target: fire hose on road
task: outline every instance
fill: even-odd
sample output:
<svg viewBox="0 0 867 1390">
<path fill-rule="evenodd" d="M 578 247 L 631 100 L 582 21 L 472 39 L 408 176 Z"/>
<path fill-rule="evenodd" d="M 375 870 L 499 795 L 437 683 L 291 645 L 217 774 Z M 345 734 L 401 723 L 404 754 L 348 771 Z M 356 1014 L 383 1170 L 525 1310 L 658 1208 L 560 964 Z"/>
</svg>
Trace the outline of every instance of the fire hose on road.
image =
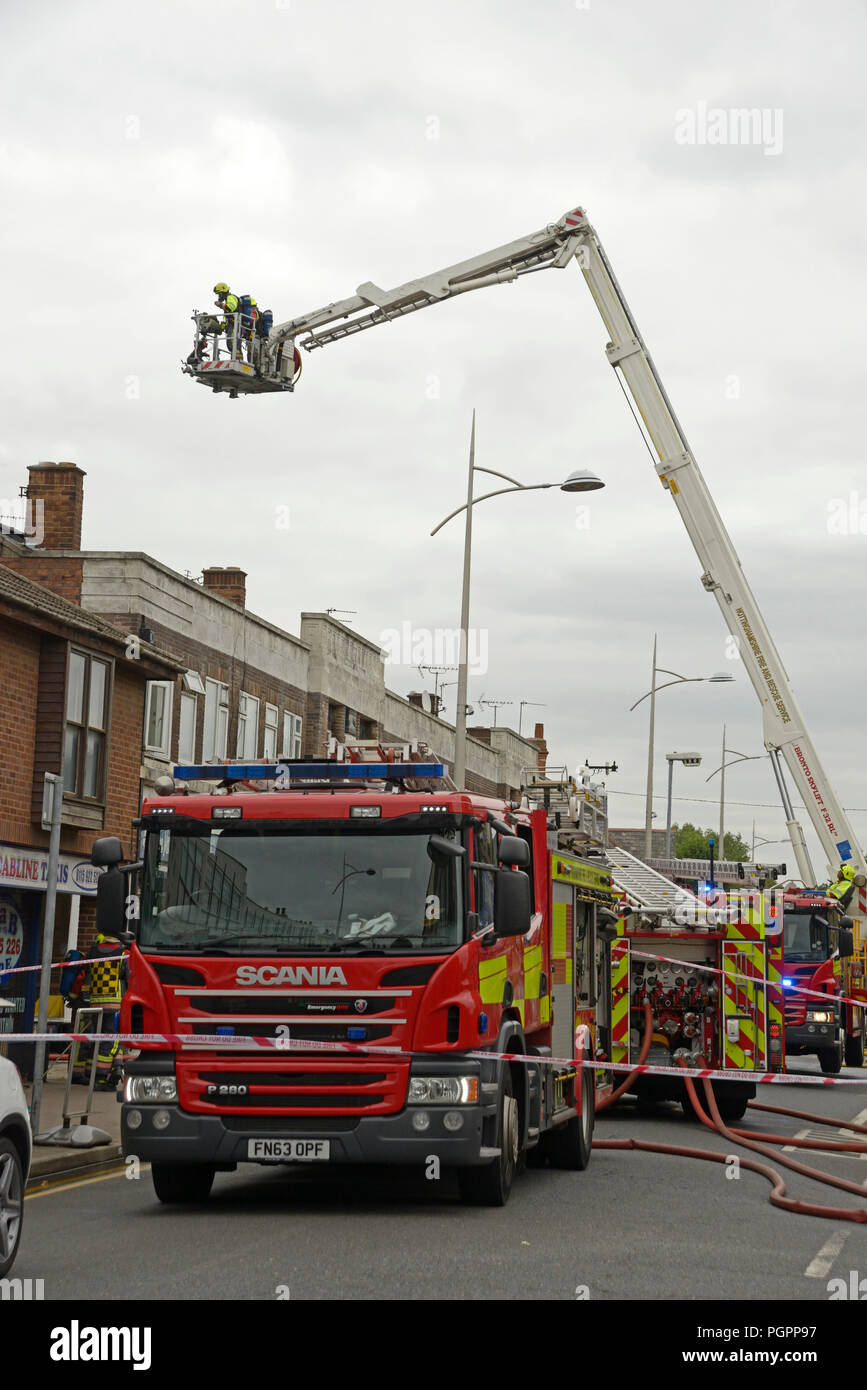
<svg viewBox="0 0 867 1390">
<path fill-rule="evenodd" d="M 810 1179 L 864 1198 L 865 1190 L 862 1185 L 832 1175 L 776 1153 L 765 1145 L 774 1144 L 859 1156 L 867 1153 L 867 1144 L 819 1140 L 774 1134 L 761 1134 L 761 1143 L 748 1131 L 728 1128 L 720 1115 L 711 1081 L 705 1078 L 702 1082 L 709 1116 L 701 1104 L 691 1075 L 685 1075 L 684 1084 L 696 1116 L 703 1125 L 735 1147 L 747 1148 Z M 770 1202 L 777 1207 L 798 1214 L 865 1224 L 867 1220 L 867 1208 L 848 1209 L 801 1201 L 787 1195 L 786 1185 L 782 1174 L 770 1165 L 738 1156 L 739 1164 L 750 1171 L 757 1172 L 771 1183 Z M 684 1146 L 664 1144 L 636 1139 L 609 1140 L 594 1139 L 592 1147 L 600 1149 L 645 1151 L 726 1164 L 731 1162 L 733 1155 Z M 812 1123 L 867 1134 L 867 1125 L 844 1121 L 815 1114 L 752 1102 L 752 1109 L 808 1120 Z M 636 1067 L 618 1087 L 597 1106 L 597 1113 L 606 1108 L 628 1089 L 639 1072 Z M 645 1003 L 645 1027 L 638 1067 L 644 1061 L 649 1051 L 651 1035 L 650 1005 Z"/>
</svg>

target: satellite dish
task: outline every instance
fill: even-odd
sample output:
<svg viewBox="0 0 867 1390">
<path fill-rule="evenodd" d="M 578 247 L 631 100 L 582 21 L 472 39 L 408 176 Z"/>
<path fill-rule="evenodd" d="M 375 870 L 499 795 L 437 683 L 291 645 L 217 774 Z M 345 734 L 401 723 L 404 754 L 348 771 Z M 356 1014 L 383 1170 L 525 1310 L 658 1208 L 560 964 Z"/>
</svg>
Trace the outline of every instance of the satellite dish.
<svg viewBox="0 0 867 1390">
<path fill-rule="evenodd" d="M 424 711 L 430 714 L 434 714 L 434 702 L 432 694 L 427 691 L 422 693 L 421 707 Z"/>
</svg>

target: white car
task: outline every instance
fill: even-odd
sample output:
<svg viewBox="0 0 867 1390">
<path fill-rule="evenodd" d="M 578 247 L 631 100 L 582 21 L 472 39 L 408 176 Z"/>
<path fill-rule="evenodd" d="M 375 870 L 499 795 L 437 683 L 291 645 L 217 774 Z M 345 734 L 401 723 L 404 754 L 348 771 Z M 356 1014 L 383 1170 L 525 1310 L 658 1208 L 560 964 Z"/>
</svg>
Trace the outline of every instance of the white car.
<svg viewBox="0 0 867 1390">
<path fill-rule="evenodd" d="M 13 1265 L 21 1238 L 24 1202 L 24 1192 L 31 1161 L 32 1141 L 28 1110 L 18 1070 L 12 1062 L 0 1055 L 0 1277 L 5 1276 Z"/>
</svg>

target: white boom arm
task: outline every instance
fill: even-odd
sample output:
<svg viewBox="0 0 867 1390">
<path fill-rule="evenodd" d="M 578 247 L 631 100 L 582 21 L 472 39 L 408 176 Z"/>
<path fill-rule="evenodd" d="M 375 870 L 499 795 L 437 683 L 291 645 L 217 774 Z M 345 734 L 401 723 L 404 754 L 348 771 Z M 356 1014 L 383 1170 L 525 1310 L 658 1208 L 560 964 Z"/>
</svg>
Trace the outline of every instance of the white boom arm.
<svg viewBox="0 0 867 1390">
<path fill-rule="evenodd" d="M 482 255 L 386 291 L 369 282 L 358 287 L 355 296 L 329 305 L 275 326 L 269 335 L 269 352 L 286 339 L 300 339 L 301 345 L 309 351 L 469 291 L 515 280 L 520 275 L 550 267 L 561 268 L 574 256 L 579 237 L 561 221 L 538 232 Z"/>
<path fill-rule="evenodd" d="M 611 338 L 606 350 L 610 363 L 621 372 L 659 459 L 655 470 L 674 501 L 702 566 L 701 584 L 716 598 L 730 633 L 736 638 L 742 660 L 762 707 L 764 744 L 771 754 L 787 813 L 789 830 L 802 878 L 808 886 L 815 882 L 802 833 L 792 813 L 776 756 L 781 754 L 798 788 L 834 876 L 841 862 L 852 862 L 859 872 L 865 872 L 864 855 L 819 759 L 785 670 L 730 539 L 596 233 L 578 209 L 572 215 L 584 229 L 575 254 Z"/>
<path fill-rule="evenodd" d="M 730 539 L 596 233 L 579 207 L 537 233 L 387 292 L 370 283 L 359 286 L 356 295 L 276 326 L 269 335 L 268 350 L 272 357 L 279 343 L 301 337 L 301 346 L 311 350 L 463 293 L 512 280 L 537 269 L 562 268 L 576 258 L 611 338 L 605 351 L 612 366 L 621 373 L 657 455 L 656 472 L 674 501 L 702 566 L 701 584 L 716 598 L 762 706 L 764 743 L 771 756 L 801 877 L 806 884 L 816 883 L 802 831 L 795 818 L 778 763 L 782 755 L 801 796 L 834 875 L 840 863 L 850 862 L 859 873 L 867 871 L 864 856 L 820 761 L 780 659 Z"/>
</svg>

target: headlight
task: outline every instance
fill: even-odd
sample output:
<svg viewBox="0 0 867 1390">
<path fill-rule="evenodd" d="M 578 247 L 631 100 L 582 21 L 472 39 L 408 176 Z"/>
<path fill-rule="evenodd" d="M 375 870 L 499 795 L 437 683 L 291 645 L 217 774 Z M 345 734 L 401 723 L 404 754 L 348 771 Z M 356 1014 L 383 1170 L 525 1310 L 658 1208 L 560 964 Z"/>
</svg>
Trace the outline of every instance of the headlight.
<svg viewBox="0 0 867 1390">
<path fill-rule="evenodd" d="M 478 1076 L 453 1076 L 433 1077 L 421 1076 L 410 1078 L 407 1103 L 413 1105 L 445 1104 L 449 1105 L 464 1104 L 472 1104 L 478 1102 Z"/>
<path fill-rule="evenodd" d="M 126 1078 L 124 1093 L 124 1099 L 127 1103 L 168 1102 L 177 1101 L 177 1085 L 175 1077 L 163 1076 L 143 1076 L 139 1075 Z"/>
<path fill-rule="evenodd" d="M 808 1010 L 807 1015 L 807 1021 L 819 1023 L 832 1023 L 835 1017 L 833 1012 L 823 1011 Z"/>
</svg>

